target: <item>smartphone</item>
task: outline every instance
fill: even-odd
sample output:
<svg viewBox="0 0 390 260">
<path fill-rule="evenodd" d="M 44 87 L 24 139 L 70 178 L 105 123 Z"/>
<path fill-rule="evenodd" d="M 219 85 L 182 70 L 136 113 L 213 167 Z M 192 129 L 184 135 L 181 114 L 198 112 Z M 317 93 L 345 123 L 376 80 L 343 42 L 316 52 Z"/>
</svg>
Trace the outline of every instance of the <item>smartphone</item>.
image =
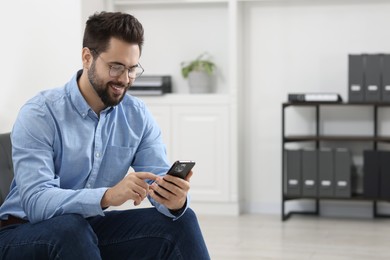
<svg viewBox="0 0 390 260">
<path fill-rule="evenodd" d="M 172 175 L 180 178 L 185 179 L 185 178 L 191 170 L 194 167 L 195 163 L 194 161 L 184 160 L 178 160 L 176 161 L 175 161 L 167 173 L 168 175 Z"/>
</svg>

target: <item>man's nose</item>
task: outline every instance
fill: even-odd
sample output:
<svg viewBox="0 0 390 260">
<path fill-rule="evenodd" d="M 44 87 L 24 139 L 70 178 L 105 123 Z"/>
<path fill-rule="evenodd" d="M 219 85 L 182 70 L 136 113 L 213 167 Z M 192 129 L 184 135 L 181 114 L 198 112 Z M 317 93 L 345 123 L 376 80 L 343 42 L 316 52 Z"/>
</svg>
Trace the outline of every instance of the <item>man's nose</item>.
<svg viewBox="0 0 390 260">
<path fill-rule="evenodd" d="M 119 78 L 120 82 L 127 86 L 130 83 L 131 79 L 129 76 L 129 74 L 128 70 L 125 70 Z"/>
</svg>

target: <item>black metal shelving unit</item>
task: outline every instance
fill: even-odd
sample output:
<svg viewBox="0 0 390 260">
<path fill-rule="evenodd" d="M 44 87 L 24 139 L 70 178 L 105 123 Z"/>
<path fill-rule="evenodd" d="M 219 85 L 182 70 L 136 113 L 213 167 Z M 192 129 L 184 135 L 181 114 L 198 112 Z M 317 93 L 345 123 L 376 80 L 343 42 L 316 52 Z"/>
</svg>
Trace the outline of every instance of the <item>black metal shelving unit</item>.
<svg viewBox="0 0 390 260">
<path fill-rule="evenodd" d="M 320 211 L 320 200 L 351 200 L 368 201 L 372 202 L 373 217 L 377 218 L 386 217 L 390 217 L 390 215 L 382 214 L 378 213 L 378 202 L 384 201 L 389 202 L 389 201 L 379 198 L 366 198 L 360 194 L 352 194 L 352 196 L 348 198 L 326 197 L 319 197 L 318 195 L 313 197 L 293 196 L 286 196 L 286 181 L 285 158 L 285 144 L 293 142 L 314 142 L 315 148 L 319 149 L 322 141 L 349 142 L 371 142 L 373 145 L 373 150 L 377 150 L 378 146 L 378 143 L 390 143 L 390 136 L 378 136 L 378 109 L 381 107 L 390 107 L 390 103 L 340 103 L 318 102 L 292 103 L 288 102 L 282 104 L 282 220 L 284 221 L 290 218 L 290 216 L 294 214 L 315 215 L 319 215 Z M 325 107 L 327 106 L 338 106 L 342 107 L 349 106 L 365 106 L 373 108 L 373 134 L 364 136 L 332 135 L 323 135 L 320 133 L 321 113 L 321 107 Z M 285 121 L 286 117 L 285 112 L 287 107 L 313 107 L 315 110 L 315 135 L 302 135 L 286 136 L 285 129 Z M 310 211 L 292 211 L 286 212 L 285 202 L 292 200 L 304 200 L 313 200 L 315 203 L 314 209 Z"/>
</svg>

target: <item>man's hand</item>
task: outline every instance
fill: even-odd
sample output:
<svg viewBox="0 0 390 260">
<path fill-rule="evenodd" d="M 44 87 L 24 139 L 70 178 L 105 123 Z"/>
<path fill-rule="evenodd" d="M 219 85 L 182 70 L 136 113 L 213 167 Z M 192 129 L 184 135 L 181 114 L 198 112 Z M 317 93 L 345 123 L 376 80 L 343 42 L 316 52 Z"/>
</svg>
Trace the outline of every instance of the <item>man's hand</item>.
<svg viewBox="0 0 390 260">
<path fill-rule="evenodd" d="M 129 174 L 114 187 L 108 189 L 104 195 L 101 201 L 101 205 L 103 208 L 111 206 L 117 206 L 121 205 L 125 202 L 130 199 L 134 201 L 135 206 L 139 205 L 146 197 L 149 191 L 149 185 L 144 181 L 147 179 L 156 180 L 157 175 L 149 172 L 134 172 Z"/>
<path fill-rule="evenodd" d="M 190 184 L 189 181 L 193 174 L 192 170 L 184 180 L 178 177 L 173 176 L 169 175 L 165 175 L 163 178 L 159 177 L 156 178 L 154 183 L 150 187 L 149 191 L 149 195 L 157 202 L 164 205 L 171 210 L 179 210 L 184 206 L 186 202 L 187 194 L 190 188 Z"/>
</svg>

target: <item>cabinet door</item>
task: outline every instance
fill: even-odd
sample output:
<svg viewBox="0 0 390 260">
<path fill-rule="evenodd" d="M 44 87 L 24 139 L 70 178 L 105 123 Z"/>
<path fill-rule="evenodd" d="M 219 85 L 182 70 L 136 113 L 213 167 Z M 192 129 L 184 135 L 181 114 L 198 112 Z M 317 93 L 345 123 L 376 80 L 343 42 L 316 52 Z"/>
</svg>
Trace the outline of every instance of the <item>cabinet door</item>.
<svg viewBox="0 0 390 260">
<path fill-rule="evenodd" d="M 166 146 L 168 158 L 171 162 L 172 161 L 171 152 L 171 115 L 170 106 L 166 105 L 156 105 L 150 104 L 152 105 L 147 105 L 148 108 L 151 112 L 156 121 L 159 125 L 161 129 L 162 133 L 162 139 Z"/>
<path fill-rule="evenodd" d="M 191 106 L 178 105 L 172 107 L 172 144 L 171 151 L 174 160 L 193 160 L 197 162 L 194 168 L 194 174 L 191 180 L 191 192 L 193 201 L 228 201 L 229 197 L 229 176 L 228 172 L 229 168 L 229 148 L 228 105 Z"/>
</svg>

